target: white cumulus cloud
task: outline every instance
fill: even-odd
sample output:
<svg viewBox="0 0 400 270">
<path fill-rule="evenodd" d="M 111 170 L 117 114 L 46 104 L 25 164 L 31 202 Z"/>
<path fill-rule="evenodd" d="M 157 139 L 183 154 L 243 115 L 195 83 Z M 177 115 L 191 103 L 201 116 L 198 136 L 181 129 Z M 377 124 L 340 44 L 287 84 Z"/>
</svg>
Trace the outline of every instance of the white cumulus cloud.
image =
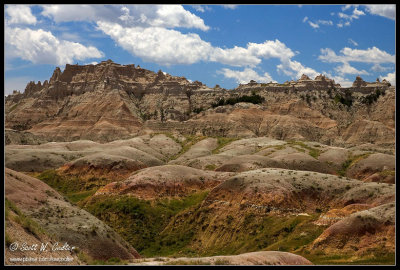
<svg viewBox="0 0 400 270">
<path fill-rule="evenodd" d="M 390 67 L 385 67 L 379 64 L 374 64 L 371 68 L 372 71 L 378 72 L 382 72 L 387 71 L 391 69 Z"/>
<path fill-rule="evenodd" d="M 365 15 L 365 13 L 361 10 L 357 9 L 358 5 L 346 5 L 344 9 L 342 7 L 342 10 L 346 10 L 353 6 L 355 7 L 352 13 L 353 14 L 347 14 L 342 12 L 338 12 L 338 17 L 342 19 L 337 25 L 340 29 L 341 28 L 344 26 L 350 26 L 351 22 L 356 19 L 359 19 L 359 17 Z"/>
<path fill-rule="evenodd" d="M 213 48 L 209 57 L 209 60 L 212 61 L 221 63 L 233 66 L 254 66 L 258 64 L 262 61 L 258 55 L 252 54 L 251 50 L 241 47 L 236 46 L 230 49 Z"/>
<path fill-rule="evenodd" d="M 203 12 L 207 11 L 211 11 L 212 9 L 212 8 L 206 5 L 191 5 L 192 8 L 199 12 L 205 13 Z"/>
<path fill-rule="evenodd" d="M 254 80 L 258 82 L 268 82 L 273 81 L 272 77 L 266 72 L 262 75 L 259 75 L 257 72 L 250 68 L 246 68 L 242 71 L 236 70 L 232 70 L 227 68 L 223 68 L 217 72 L 227 78 L 231 78 L 235 79 L 237 83 L 245 84 L 246 83 L 250 82 L 250 80 Z"/>
<path fill-rule="evenodd" d="M 358 70 L 350 65 L 350 64 L 346 62 L 342 64 L 344 65 L 339 66 L 335 68 L 335 71 L 342 75 L 344 74 L 348 74 L 365 75 L 369 75 L 369 73 L 367 71 L 363 70 Z"/>
<path fill-rule="evenodd" d="M 277 70 L 284 73 L 284 74 L 289 76 L 295 79 L 297 79 L 301 77 L 301 75 L 305 74 L 311 78 L 315 78 L 319 73 L 313 69 L 308 67 L 306 67 L 299 62 L 293 60 L 287 59 L 277 66 Z"/>
<path fill-rule="evenodd" d="M 124 27 L 117 23 L 98 21 L 98 28 L 113 39 L 117 44 L 132 54 L 150 62 L 154 62 L 167 65 L 180 64 L 191 64 L 202 61 L 206 61 L 217 62 L 233 66 L 257 66 L 263 59 L 276 58 L 283 60 L 288 59 L 294 56 L 294 52 L 283 43 L 278 40 L 268 40 L 263 43 L 253 43 L 249 42 L 246 47 L 221 48 L 212 46 L 210 43 L 203 40 L 196 33 L 190 33 L 184 34 L 175 30 L 158 27 Z"/>
<path fill-rule="evenodd" d="M 299 62 L 291 60 L 296 54 L 283 43 L 278 40 L 267 40 L 263 43 L 255 43 L 249 42 L 245 47 L 235 46 L 231 48 L 222 48 L 214 46 L 210 43 L 201 39 L 197 33 L 183 33 L 176 29 L 170 29 L 180 27 L 201 29 L 205 31 L 209 29 L 201 18 L 184 9 L 182 5 L 44 5 L 42 15 L 52 18 L 56 22 L 79 21 L 94 21 L 97 25 L 97 30 L 101 31 L 115 41 L 116 45 L 147 62 L 153 62 L 163 65 L 186 64 L 192 64 L 200 62 L 216 62 L 231 66 L 252 68 L 258 65 L 264 60 L 277 57 L 281 62 L 279 70 L 294 77 L 302 74 L 313 75 L 317 74 L 315 70 L 304 66 Z M 318 24 L 332 25 L 332 21 L 319 20 Z M 207 6 L 193 6 L 201 12 L 207 9 Z M 234 9 L 236 5 L 224 7 Z M 249 72 L 249 68 L 244 71 Z"/>
<path fill-rule="evenodd" d="M 340 12 L 338 14 L 339 17 L 344 19 L 352 21 L 354 19 L 359 19 L 360 16 L 365 15 L 365 13 L 363 11 L 359 10 L 356 8 L 354 9 L 352 14 L 347 14 Z"/>
<path fill-rule="evenodd" d="M 104 54 L 96 48 L 92 46 L 87 47 L 79 43 L 62 40 L 57 39 L 52 33 L 41 29 L 36 30 L 17 28 L 12 28 L 6 27 L 5 32 L 5 42 L 8 46 L 6 47 L 12 50 L 9 55 L 14 55 L 33 63 L 50 64 L 63 65 L 67 63 L 71 63 L 77 60 L 83 60 L 89 58 L 99 58 L 104 57 Z"/>
<path fill-rule="evenodd" d="M 197 28 L 203 30 L 207 30 L 210 28 L 205 25 L 203 20 L 199 17 L 187 11 L 180 5 L 160 5 L 156 11 L 157 16 L 149 24 L 153 26 L 166 27 L 182 27 Z"/>
<path fill-rule="evenodd" d="M 157 27 L 124 27 L 116 23 L 97 21 L 98 28 L 108 35 L 120 46 L 132 54 L 142 58 L 146 61 L 149 61 L 167 65 L 176 64 L 192 64 L 208 58 L 212 48 L 211 44 L 204 41 L 195 33 L 183 34 L 179 31 Z"/>
<path fill-rule="evenodd" d="M 375 5 L 365 5 L 368 12 L 372 14 L 382 16 L 390 19 L 395 20 L 396 14 L 396 5 L 377 4 Z"/>
<path fill-rule="evenodd" d="M 349 79 L 339 75 L 336 75 L 336 76 L 329 73 L 324 73 L 327 77 L 334 80 L 336 84 L 337 83 L 338 83 L 343 87 L 351 87 L 353 83 L 353 81 L 349 80 Z"/>
<path fill-rule="evenodd" d="M 221 6 L 226 9 L 232 9 L 232 10 L 237 8 L 239 6 L 237 5 L 230 4 L 226 4 Z"/>
<path fill-rule="evenodd" d="M 56 22 L 79 21 L 94 21 L 116 22 L 126 26 L 155 27 L 176 28 L 176 27 L 191 28 L 195 28 L 207 31 L 210 27 L 205 25 L 203 19 L 186 10 L 180 5 L 94 5 L 43 5 L 43 10 L 42 15 L 52 18 Z"/>
<path fill-rule="evenodd" d="M 9 17 L 9 18 L 6 23 L 13 24 L 31 24 L 35 25 L 37 21 L 36 17 L 32 14 L 30 7 L 26 5 L 7 5 L 5 12 Z"/>
<path fill-rule="evenodd" d="M 321 49 L 321 55 L 317 58 L 325 62 L 350 62 L 377 63 L 395 63 L 395 55 L 390 55 L 389 53 L 385 52 L 374 46 L 365 50 L 353 49 L 346 47 L 341 50 L 341 55 L 337 55 L 333 50 L 329 48 Z"/>
<path fill-rule="evenodd" d="M 380 76 L 381 81 L 382 80 L 385 79 L 391 83 L 391 85 L 395 85 L 396 83 L 396 77 L 395 72 L 391 72 L 393 73 L 389 73 L 385 76 Z"/>
<path fill-rule="evenodd" d="M 342 10 L 343 11 L 344 11 L 352 7 L 352 5 L 351 4 L 347 4 L 341 8 Z"/>
<path fill-rule="evenodd" d="M 281 61 L 292 57 L 295 56 L 295 53 L 283 43 L 281 42 L 277 39 L 273 40 L 268 40 L 263 43 L 248 43 L 247 47 L 251 54 L 261 57 L 265 59 L 272 58 L 277 58 L 281 60 Z"/>
</svg>

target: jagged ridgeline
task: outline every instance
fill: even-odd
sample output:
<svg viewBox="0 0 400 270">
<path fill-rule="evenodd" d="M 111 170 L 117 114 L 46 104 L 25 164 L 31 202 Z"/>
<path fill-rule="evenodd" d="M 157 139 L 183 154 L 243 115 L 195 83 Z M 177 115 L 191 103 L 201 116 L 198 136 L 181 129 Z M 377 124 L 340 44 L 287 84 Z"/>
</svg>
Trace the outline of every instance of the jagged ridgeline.
<svg viewBox="0 0 400 270">
<path fill-rule="evenodd" d="M 82 139 L 104 142 L 127 138 L 152 132 L 167 132 L 176 131 L 182 134 L 231 137 L 268 136 L 282 140 L 301 139 L 342 146 L 372 143 L 387 148 L 394 148 L 394 131 L 395 95 L 394 88 L 386 80 L 367 83 L 358 76 L 351 87 L 343 87 L 321 74 L 312 80 L 304 74 L 298 81 L 288 81 L 284 83 L 258 83 L 252 80 L 247 84 L 241 84 L 231 91 L 217 86 L 211 88 L 198 81 L 192 82 L 183 77 L 176 77 L 161 71 L 155 72 L 133 65 L 121 65 L 108 60 L 95 65 L 66 65 L 63 72 L 57 66 L 48 82 L 28 82 L 24 93 L 16 91 L 6 97 L 5 105 L 6 121 L 6 143 L 21 144 L 40 143 L 44 141 L 70 141 Z"/>
</svg>

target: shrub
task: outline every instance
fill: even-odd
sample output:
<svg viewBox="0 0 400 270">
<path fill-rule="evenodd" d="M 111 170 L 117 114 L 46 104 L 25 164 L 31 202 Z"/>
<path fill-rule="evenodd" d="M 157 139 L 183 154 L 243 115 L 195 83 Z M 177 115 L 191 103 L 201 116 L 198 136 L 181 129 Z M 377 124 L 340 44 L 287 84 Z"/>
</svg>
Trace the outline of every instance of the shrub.
<svg viewBox="0 0 400 270">
<path fill-rule="evenodd" d="M 215 170 L 217 166 L 214 164 L 209 164 L 204 167 L 208 170 Z"/>
<path fill-rule="evenodd" d="M 346 107 L 351 107 L 353 103 L 353 99 L 354 99 L 350 90 L 346 89 L 344 95 L 342 94 L 337 93 L 334 98 L 334 99 L 336 103 L 340 102 L 342 104 L 348 106 Z"/>
<path fill-rule="evenodd" d="M 384 95 L 385 95 L 385 92 L 380 90 L 381 89 L 376 89 L 376 91 L 375 92 L 368 95 L 362 98 L 361 101 L 364 104 L 370 105 L 378 100 L 379 96 Z"/>
<path fill-rule="evenodd" d="M 194 108 L 193 111 L 193 112 L 197 114 L 205 110 L 204 109 L 202 106 L 198 108 Z"/>
<path fill-rule="evenodd" d="M 227 218 L 227 224 L 231 224 L 234 218 L 232 217 L 234 216 L 228 215 Z"/>
<path fill-rule="evenodd" d="M 228 260 L 224 259 L 217 259 L 214 264 L 215 265 L 230 265 L 230 262 Z"/>
<path fill-rule="evenodd" d="M 251 94 L 253 95 L 245 95 L 238 97 L 231 97 L 225 100 L 224 98 L 220 98 L 217 102 L 211 104 L 212 107 L 215 108 L 219 106 L 229 105 L 233 105 L 240 102 L 244 102 L 256 104 L 259 104 L 265 101 L 265 98 L 257 94 L 253 93 Z"/>
</svg>

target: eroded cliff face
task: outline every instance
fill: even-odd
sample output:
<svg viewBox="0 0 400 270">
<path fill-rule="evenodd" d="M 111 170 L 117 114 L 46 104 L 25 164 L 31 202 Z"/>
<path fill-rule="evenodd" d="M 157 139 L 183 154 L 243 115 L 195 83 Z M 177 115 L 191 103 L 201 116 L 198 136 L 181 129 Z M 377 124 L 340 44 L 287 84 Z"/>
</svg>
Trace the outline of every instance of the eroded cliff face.
<svg viewBox="0 0 400 270">
<path fill-rule="evenodd" d="M 189 92 L 203 86 L 200 82 L 191 83 L 182 77 L 173 77 L 160 71 L 156 73 L 131 65 L 122 66 L 109 60 L 96 65 L 67 65 L 62 73 L 60 68 L 56 68 L 49 82 L 28 83 L 24 93 L 16 93 L 6 98 L 6 127 L 18 130 L 28 130 L 34 134 L 46 136 L 51 140 L 72 140 L 82 138 L 105 141 L 137 134 L 144 121 L 151 117 L 158 119 L 171 117 L 184 121 L 184 116 L 189 110 L 187 103 Z M 172 113 L 163 108 L 164 103 L 173 105 L 177 104 L 178 110 Z M 170 95 L 174 95 L 173 101 L 164 98 Z"/>
<path fill-rule="evenodd" d="M 6 97 L 6 128 L 30 132 L 50 140 L 65 141 L 80 139 L 89 139 L 102 142 L 130 137 L 149 132 L 161 132 L 177 130 L 185 134 L 202 134 L 208 136 L 271 136 L 278 139 L 302 139 L 337 145 L 352 145 L 373 144 L 393 148 L 395 139 L 395 89 L 385 82 L 367 83 L 359 84 L 361 78 L 357 78 L 354 87 L 345 89 L 331 80 L 321 75 L 313 80 L 304 75 L 297 81 L 287 82 L 283 84 L 260 84 L 253 81 L 248 84 L 240 85 L 235 90 L 228 90 L 217 87 L 210 88 L 198 81 L 190 82 L 183 77 L 175 77 L 160 71 L 156 73 L 133 65 L 120 65 L 108 60 L 96 65 L 67 65 L 63 72 L 57 67 L 49 81 L 28 84 L 24 93 L 16 92 Z M 219 100 L 245 96 L 259 95 L 266 100 L 260 104 L 240 103 L 215 107 Z"/>
</svg>

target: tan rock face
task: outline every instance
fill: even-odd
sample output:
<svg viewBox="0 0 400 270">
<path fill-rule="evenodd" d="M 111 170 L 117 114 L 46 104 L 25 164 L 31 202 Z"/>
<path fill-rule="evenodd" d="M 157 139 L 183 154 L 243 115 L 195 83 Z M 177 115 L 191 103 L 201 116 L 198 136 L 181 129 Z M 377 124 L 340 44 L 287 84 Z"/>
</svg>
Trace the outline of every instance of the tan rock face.
<svg viewBox="0 0 400 270">
<path fill-rule="evenodd" d="M 312 80 L 305 75 L 291 84 L 263 84 L 252 82 L 230 91 L 220 88 L 210 88 L 197 81 L 191 83 L 183 77 L 174 77 L 161 71 L 156 73 L 133 65 L 120 65 L 109 60 L 96 65 L 67 65 L 63 72 L 57 67 L 49 81 L 28 84 L 24 93 L 15 93 L 6 97 L 6 128 L 28 131 L 49 140 L 68 141 L 80 139 L 88 139 L 103 142 L 132 137 L 144 132 L 143 128 L 147 128 L 150 132 L 159 132 L 176 130 L 186 134 L 201 134 L 211 136 L 258 136 L 267 135 L 279 139 L 302 139 L 337 145 L 372 143 L 390 148 L 394 146 L 395 101 L 394 88 L 389 88 L 387 83 L 356 83 L 363 80 L 357 77 L 354 87 L 346 89 L 352 94 L 353 102 L 351 107 L 342 104 L 334 97 L 344 95 L 344 90 L 332 80 L 321 75 Z M 218 103 L 218 99 L 257 94 L 266 99 L 262 104 L 241 103 L 213 108 L 212 104 Z M 375 91 L 376 87 L 386 92 L 370 105 L 362 104 L 362 97 Z M 251 127 L 244 123 L 254 123 Z"/>
</svg>

